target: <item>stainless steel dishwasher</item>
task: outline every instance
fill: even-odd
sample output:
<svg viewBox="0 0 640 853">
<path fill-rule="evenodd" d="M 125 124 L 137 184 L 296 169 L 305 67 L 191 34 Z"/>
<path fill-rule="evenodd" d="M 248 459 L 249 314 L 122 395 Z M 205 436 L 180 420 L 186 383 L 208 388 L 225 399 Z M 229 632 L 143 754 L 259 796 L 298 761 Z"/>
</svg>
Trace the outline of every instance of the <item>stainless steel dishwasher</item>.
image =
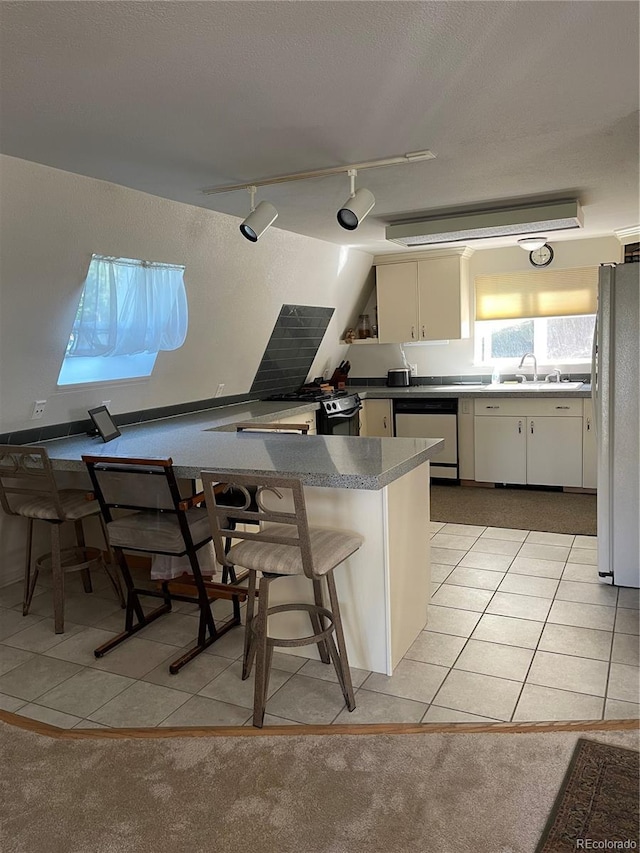
<svg viewBox="0 0 640 853">
<path fill-rule="evenodd" d="M 431 463 L 431 477 L 459 481 L 457 426 L 458 398 L 414 398 L 413 399 L 393 401 L 394 424 L 394 433 L 395 437 L 444 438 L 445 442 L 444 450 Z"/>
</svg>

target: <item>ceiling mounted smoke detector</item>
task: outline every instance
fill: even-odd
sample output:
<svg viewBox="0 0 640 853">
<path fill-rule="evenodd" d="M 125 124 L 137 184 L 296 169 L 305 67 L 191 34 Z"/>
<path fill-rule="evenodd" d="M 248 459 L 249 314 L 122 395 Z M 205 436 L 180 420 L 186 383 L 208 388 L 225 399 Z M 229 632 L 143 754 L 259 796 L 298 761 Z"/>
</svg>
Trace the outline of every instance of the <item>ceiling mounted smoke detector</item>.
<svg viewBox="0 0 640 853">
<path fill-rule="evenodd" d="M 389 225 L 386 229 L 386 239 L 407 246 L 421 246 L 455 242 L 466 242 L 471 240 L 573 229 L 582 227 L 583 221 L 580 203 L 576 199 L 522 206 L 448 215 Z"/>
</svg>

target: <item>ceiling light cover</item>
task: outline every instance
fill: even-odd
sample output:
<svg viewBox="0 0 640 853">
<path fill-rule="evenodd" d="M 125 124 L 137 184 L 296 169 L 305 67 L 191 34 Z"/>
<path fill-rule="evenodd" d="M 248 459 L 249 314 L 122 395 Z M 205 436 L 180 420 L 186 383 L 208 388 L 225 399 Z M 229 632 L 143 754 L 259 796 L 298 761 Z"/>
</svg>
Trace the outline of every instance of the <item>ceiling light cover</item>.
<svg viewBox="0 0 640 853">
<path fill-rule="evenodd" d="M 541 248 L 545 245 L 547 241 L 547 237 L 533 237 L 529 238 L 523 238 L 518 240 L 518 245 L 526 251 L 534 251 Z"/>
<path fill-rule="evenodd" d="M 344 228 L 351 231 L 356 229 L 360 223 L 368 214 L 374 206 L 375 202 L 375 197 L 367 188 L 359 188 L 352 197 L 347 200 L 337 214 L 338 223 Z"/>
<path fill-rule="evenodd" d="M 240 224 L 240 230 L 245 238 L 252 242 L 256 242 L 260 237 L 276 219 L 278 215 L 276 208 L 267 201 L 261 201 L 245 220 Z"/>
<path fill-rule="evenodd" d="M 407 246 L 435 245 L 443 243 L 468 241 L 478 239 L 573 229 L 583 227 L 581 204 L 576 199 L 556 202 L 457 214 L 389 225 L 386 229 L 386 239 Z"/>
</svg>

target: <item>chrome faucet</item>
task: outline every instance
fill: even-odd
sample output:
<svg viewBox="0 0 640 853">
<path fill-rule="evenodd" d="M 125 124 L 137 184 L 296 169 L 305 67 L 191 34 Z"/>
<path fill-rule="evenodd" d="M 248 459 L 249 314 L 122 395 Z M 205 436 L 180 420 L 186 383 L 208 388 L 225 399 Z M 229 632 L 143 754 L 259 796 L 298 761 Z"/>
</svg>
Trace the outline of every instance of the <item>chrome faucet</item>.
<svg viewBox="0 0 640 853">
<path fill-rule="evenodd" d="M 537 381 L 537 360 L 533 352 L 527 352 L 522 356 L 519 366 L 518 364 L 518 369 L 522 368 L 524 362 L 526 358 L 531 357 L 533 360 L 533 374 L 532 381 L 535 382 Z"/>
</svg>

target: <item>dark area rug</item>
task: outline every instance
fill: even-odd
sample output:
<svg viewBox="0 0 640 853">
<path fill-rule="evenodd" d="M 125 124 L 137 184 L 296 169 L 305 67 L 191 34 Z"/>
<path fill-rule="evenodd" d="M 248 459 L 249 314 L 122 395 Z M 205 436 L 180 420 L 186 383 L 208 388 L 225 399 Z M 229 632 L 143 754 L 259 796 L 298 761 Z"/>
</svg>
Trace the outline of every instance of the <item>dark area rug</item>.
<svg viewBox="0 0 640 853">
<path fill-rule="evenodd" d="M 587 848 L 584 842 L 591 842 L 591 849 L 636 849 L 640 830 L 640 820 L 638 800 L 638 782 L 640 771 L 640 754 L 634 750 L 604 744 L 581 738 L 577 744 L 569 767 L 536 853 L 568 853 Z"/>
<path fill-rule="evenodd" d="M 511 488 L 484 488 L 460 486 L 431 485 L 431 517 L 433 521 L 549 532 L 588 535 L 596 535 L 596 495 L 590 494 Z"/>
</svg>

